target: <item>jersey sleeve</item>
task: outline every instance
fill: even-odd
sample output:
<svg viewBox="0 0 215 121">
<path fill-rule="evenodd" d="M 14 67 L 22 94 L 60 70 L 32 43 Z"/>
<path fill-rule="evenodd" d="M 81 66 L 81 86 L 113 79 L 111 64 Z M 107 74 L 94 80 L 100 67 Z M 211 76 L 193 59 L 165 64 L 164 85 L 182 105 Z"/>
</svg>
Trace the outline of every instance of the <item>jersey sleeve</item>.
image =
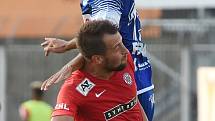
<svg viewBox="0 0 215 121">
<path fill-rule="evenodd" d="M 62 86 L 60 90 L 57 98 L 57 102 L 53 112 L 52 115 L 52 117 L 57 116 L 67 115 L 75 117 L 78 109 L 77 107 L 78 107 L 77 101 L 78 103 L 78 99 L 73 87 L 75 86 L 73 84 L 69 84 L 65 82 L 63 86 Z"/>
<path fill-rule="evenodd" d="M 123 5 L 121 1 L 119 0 L 98 0 L 98 2 L 95 2 L 95 6 L 96 6 L 94 10 L 93 8 L 92 20 L 108 20 L 119 26 L 119 24 L 122 12 L 122 5 Z"/>
</svg>

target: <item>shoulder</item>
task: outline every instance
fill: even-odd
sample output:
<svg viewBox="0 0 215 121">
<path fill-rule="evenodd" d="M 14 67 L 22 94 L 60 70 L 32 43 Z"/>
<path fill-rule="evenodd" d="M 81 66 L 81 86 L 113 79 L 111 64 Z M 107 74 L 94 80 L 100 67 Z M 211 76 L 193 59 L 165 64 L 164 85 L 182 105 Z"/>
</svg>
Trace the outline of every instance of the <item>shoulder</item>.
<svg viewBox="0 0 215 121">
<path fill-rule="evenodd" d="M 70 77 L 66 79 L 64 83 L 61 87 L 61 92 L 62 90 L 65 91 L 70 91 L 71 89 L 71 91 L 75 89 L 75 88 L 83 79 L 85 77 L 83 73 L 82 73 L 78 70 L 74 72 L 70 75 Z"/>
<path fill-rule="evenodd" d="M 61 88 L 61 91 L 65 93 L 72 93 L 72 95 L 81 96 L 87 96 L 88 94 L 95 85 L 95 83 L 86 77 L 86 75 L 80 71 L 75 71 L 65 82 Z"/>
<path fill-rule="evenodd" d="M 28 100 L 28 101 L 23 102 L 21 105 L 25 107 L 27 107 L 32 104 L 33 101 L 32 100 Z"/>
<path fill-rule="evenodd" d="M 75 86 L 83 80 L 84 77 L 85 79 L 85 76 L 81 71 L 77 70 L 78 71 L 74 71 L 65 81 L 63 85 L 64 86 L 65 86 L 68 87 L 66 86 L 72 87 L 70 86 Z"/>
<path fill-rule="evenodd" d="M 31 109 L 32 111 L 33 101 L 31 100 L 29 100 L 24 102 L 20 105 L 19 110 L 21 114 L 25 113 L 27 116 L 27 114 Z"/>
</svg>

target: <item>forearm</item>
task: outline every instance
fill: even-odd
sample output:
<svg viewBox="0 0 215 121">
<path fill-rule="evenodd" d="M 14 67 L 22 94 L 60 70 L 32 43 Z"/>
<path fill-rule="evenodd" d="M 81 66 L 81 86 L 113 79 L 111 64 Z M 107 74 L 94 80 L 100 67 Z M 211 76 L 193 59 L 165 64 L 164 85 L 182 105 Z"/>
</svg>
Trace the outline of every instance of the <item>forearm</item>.
<svg viewBox="0 0 215 121">
<path fill-rule="evenodd" d="M 72 72 L 81 68 L 82 68 L 85 62 L 84 58 L 80 52 L 76 57 L 71 60 L 67 65 L 68 66 L 72 68 L 71 72 L 72 70 Z"/>
<path fill-rule="evenodd" d="M 76 45 L 77 37 L 73 38 L 73 39 L 69 41 L 66 47 L 66 49 L 67 51 L 72 49 L 76 49 L 78 47 Z"/>
</svg>

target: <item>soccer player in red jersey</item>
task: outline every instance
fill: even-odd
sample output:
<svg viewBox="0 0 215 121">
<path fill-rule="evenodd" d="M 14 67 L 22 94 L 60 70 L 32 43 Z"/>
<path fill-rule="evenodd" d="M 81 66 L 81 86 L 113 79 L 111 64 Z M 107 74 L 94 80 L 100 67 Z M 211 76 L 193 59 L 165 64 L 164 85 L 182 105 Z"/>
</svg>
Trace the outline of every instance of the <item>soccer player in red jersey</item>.
<svg viewBox="0 0 215 121">
<path fill-rule="evenodd" d="M 138 101 L 137 96 L 136 85 L 134 77 L 134 67 L 133 63 L 132 58 L 128 51 L 122 42 L 122 38 L 118 31 L 117 26 L 109 22 L 110 21 L 95 21 L 89 22 L 81 27 L 80 32 L 79 30 L 77 45 L 82 55 L 84 56 L 85 62 L 82 68 L 72 73 L 72 75 L 66 80 L 61 89 L 58 95 L 57 102 L 54 112 L 52 114 L 52 121 L 120 121 L 147 121 L 146 115 Z"/>
</svg>

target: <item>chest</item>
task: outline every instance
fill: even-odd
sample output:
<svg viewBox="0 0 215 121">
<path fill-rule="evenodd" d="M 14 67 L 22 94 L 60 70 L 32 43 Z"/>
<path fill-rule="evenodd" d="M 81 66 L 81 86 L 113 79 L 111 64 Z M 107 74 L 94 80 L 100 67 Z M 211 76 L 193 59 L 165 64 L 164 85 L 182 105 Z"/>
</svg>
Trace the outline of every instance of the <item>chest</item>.
<svg viewBox="0 0 215 121">
<path fill-rule="evenodd" d="M 136 86 L 133 73 L 131 72 L 133 71 L 122 71 L 124 72 L 117 73 L 109 80 L 100 80 L 92 81 L 92 82 L 94 85 L 92 89 L 89 92 L 83 99 L 82 104 L 79 105 L 83 108 L 81 109 L 84 109 L 93 111 L 100 111 L 105 112 L 105 111 L 114 107 L 118 105 L 122 105 L 127 103 L 136 97 Z M 93 80 L 92 78 L 88 78 L 89 80 Z"/>
</svg>

